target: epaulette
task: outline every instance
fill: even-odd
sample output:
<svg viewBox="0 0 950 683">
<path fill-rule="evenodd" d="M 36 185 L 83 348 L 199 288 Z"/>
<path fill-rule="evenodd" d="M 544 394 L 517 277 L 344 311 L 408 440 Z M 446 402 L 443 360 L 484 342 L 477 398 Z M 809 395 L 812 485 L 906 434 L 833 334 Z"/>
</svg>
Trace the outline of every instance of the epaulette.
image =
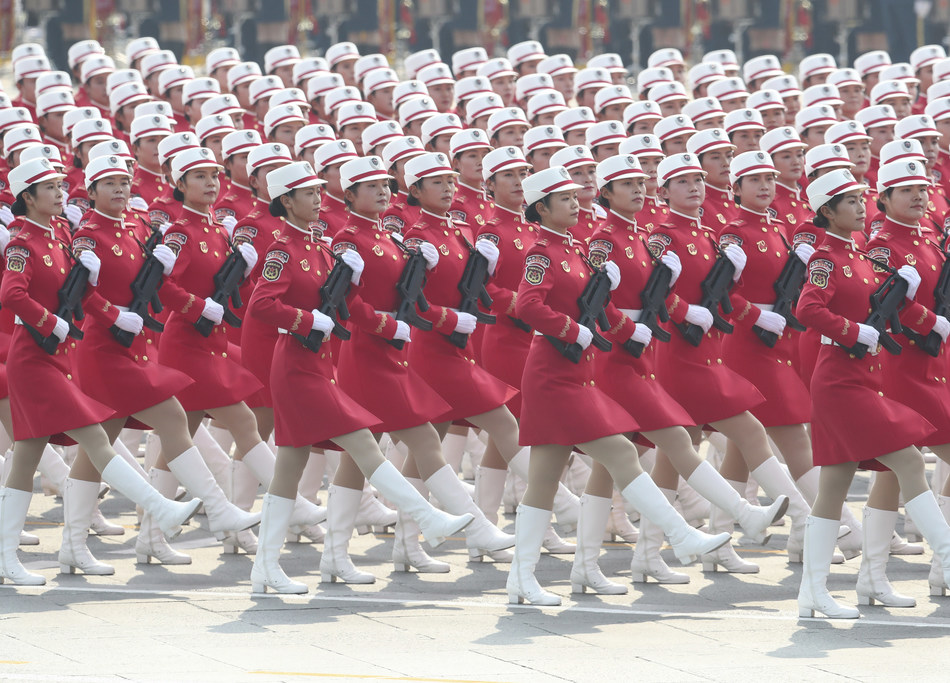
<svg viewBox="0 0 950 683">
<path fill-rule="evenodd" d="M 546 236 L 540 236 L 535 242 L 536 247 L 537 246 L 549 246 L 550 242 Z"/>
<path fill-rule="evenodd" d="M 874 237 L 874 239 L 887 240 L 891 238 L 892 234 L 889 232 L 883 231 L 879 231 Z"/>
<path fill-rule="evenodd" d="M 357 230 L 356 226 L 351 225 L 344 227 L 343 231 L 352 234 L 356 234 Z"/>
<path fill-rule="evenodd" d="M 826 243 L 827 244 L 822 244 L 818 249 L 817 251 L 824 251 L 829 252 L 831 251 L 831 247 L 830 245 Z"/>
</svg>

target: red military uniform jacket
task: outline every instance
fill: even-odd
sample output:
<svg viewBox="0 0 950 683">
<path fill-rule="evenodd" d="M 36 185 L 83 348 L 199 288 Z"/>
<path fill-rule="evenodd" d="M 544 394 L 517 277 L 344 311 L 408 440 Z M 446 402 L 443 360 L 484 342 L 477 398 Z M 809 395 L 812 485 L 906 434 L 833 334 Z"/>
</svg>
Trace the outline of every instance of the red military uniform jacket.
<svg viewBox="0 0 950 683">
<path fill-rule="evenodd" d="M 131 196 L 136 196 L 141 197 L 149 207 L 160 197 L 167 195 L 171 195 L 172 188 L 171 184 L 167 182 L 162 173 L 155 173 L 146 169 L 142 165 L 137 165 L 132 181 Z"/>
<path fill-rule="evenodd" d="M 328 192 L 323 192 L 319 218 L 316 222 L 324 235 L 329 238 L 334 237 L 345 225 L 347 221 L 349 213 L 343 200 L 335 197 Z"/>
<path fill-rule="evenodd" d="M 400 190 L 393 197 L 389 207 L 384 213 L 382 217 L 382 225 L 384 229 L 404 234 L 413 224 L 419 220 L 420 210 L 418 206 L 410 206 L 408 203 L 408 194 Z"/>
<path fill-rule="evenodd" d="M 806 201 L 801 198 L 801 190 L 797 187 L 791 188 L 776 181 L 776 193 L 774 201 L 769 208 L 773 218 L 785 225 L 789 236 L 796 232 L 798 225 L 809 219 L 812 215 Z"/>
<path fill-rule="evenodd" d="M 477 233 L 492 217 L 495 207 L 494 203 L 481 188 L 474 188 L 459 181 L 449 213 L 456 223 L 463 223 L 472 227 Z M 471 235 L 468 239 L 472 239 L 475 235 Z"/>
<path fill-rule="evenodd" d="M 707 184 L 705 198 L 701 208 L 700 216 L 706 225 L 717 231 L 738 217 L 739 209 L 735 202 L 731 191 Z"/>
<path fill-rule="evenodd" d="M 643 208 L 636 216 L 636 221 L 638 225 L 642 229 L 649 233 L 654 229 L 667 222 L 669 214 L 669 209 L 666 203 L 657 196 L 646 195 Z"/>
</svg>

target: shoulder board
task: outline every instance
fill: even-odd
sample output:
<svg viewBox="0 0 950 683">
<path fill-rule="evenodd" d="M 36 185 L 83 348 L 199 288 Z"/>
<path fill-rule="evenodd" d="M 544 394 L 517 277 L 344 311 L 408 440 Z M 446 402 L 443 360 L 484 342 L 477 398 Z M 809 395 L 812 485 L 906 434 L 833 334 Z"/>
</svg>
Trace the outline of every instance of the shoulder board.
<svg viewBox="0 0 950 683">
<path fill-rule="evenodd" d="M 341 231 L 351 234 L 356 234 L 357 230 L 356 226 L 351 225 L 346 227 Z"/>
<path fill-rule="evenodd" d="M 819 251 L 830 252 L 831 250 L 831 246 L 827 244 L 823 244 L 816 250 Z"/>
<path fill-rule="evenodd" d="M 888 240 L 892 237 L 892 233 L 888 231 L 878 231 L 875 236 L 875 240 L 880 240 L 884 241 Z"/>
</svg>

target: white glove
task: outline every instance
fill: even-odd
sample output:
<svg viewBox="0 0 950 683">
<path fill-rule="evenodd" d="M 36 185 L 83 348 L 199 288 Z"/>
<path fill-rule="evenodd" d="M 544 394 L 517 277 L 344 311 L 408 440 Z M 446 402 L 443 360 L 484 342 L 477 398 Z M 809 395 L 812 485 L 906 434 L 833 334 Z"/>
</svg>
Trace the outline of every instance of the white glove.
<svg viewBox="0 0 950 683">
<path fill-rule="evenodd" d="M 140 196 L 135 196 L 130 199 L 129 203 L 129 207 L 132 209 L 144 212 L 148 212 L 148 205 L 146 201 Z"/>
<path fill-rule="evenodd" d="M 477 320 L 474 315 L 462 312 L 458 312 L 457 315 L 458 320 L 454 331 L 464 334 L 472 334 L 476 328 Z"/>
<path fill-rule="evenodd" d="M 734 281 L 738 281 L 745 266 L 747 261 L 747 257 L 744 251 L 738 246 L 734 244 L 727 244 L 723 249 L 724 254 L 732 263 L 735 267 L 736 272 L 733 278 Z"/>
<path fill-rule="evenodd" d="M 346 249 L 341 256 L 341 260 L 352 269 L 353 273 L 351 277 L 351 283 L 355 285 L 359 284 L 360 278 L 365 266 L 364 261 L 357 251 L 350 249 Z"/>
<path fill-rule="evenodd" d="M 5 206 L 0 207 L 0 222 L 5 226 L 9 225 L 16 217 L 12 212 L 9 207 Z"/>
<path fill-rule="evenodd" d="M 699 326 L 703 329 L 704 335 L 712 327 L 714 320 L 712 313 L 705 307 L 689 304 L 685 318 L 686 322 Z"/>
<path fill-rule="evenodd" d="M 170 227 L 172 227 L 172 223 L 170 222 L 165 222 L 161 224 L 160 224 L 158 228 L 161 234 L 164 236 Z"/>
<path fill-rule="evenodd" d="M 83 266 L 89 270 L 89 276 L 88 281 L 91 286 L 97 286 L 101 263 L 99 257 L 93 252 L 87 249 L 82 251 L 78 256 L 78 260 Z"/>
<path fill-rule="evenodd" d="M 177 259 L 176 253 L 167 246 L 163 244 L 159 244 L 153 249 L 152 254 L 163 266 L 163 274 L 168 277 L 172 272 Z"/>
<path fill-rule="evenodd" d="M 80 221 L 84 213 L 81 208 L 73 204 L 67 204 L 64 211 L 66 217 L 75 230 L 78 226 Z"/>
<path fill-rule="evenodd" d="M 311 312 L 314 318 L 312 326 L 312 329 L 323 333 L 325 337 L 329 336 L 335 326 L 333 319 L 319 311 L 318 309 L 313 309 Z"/>
<path fill-rule="evenodd" d="M 937 314 L 935 324 L 932 330 L 939 334 L 944 342 L 946 342 L 950 333 L 950 320 L 943 316 Z"/>
<path fill-rule="evenodd" d="M 620 269 L 614 261 L 609 261 L 604 264 L 605 272 L 610 282 L 610 291 L 614 291 L 619 286 L 621 279 Z"/>
<path fill-rule="evenodd" d="M 7 247 L 11 238 L 9 230 L 4 226 L 0 226 L 0 257 L 4 254 Z"/>
<path fill-rule="evenodd" d="M 801 261 L 807 265 L 808 261 L 815 252 L 815 248 L 809 244 L 801 243 L 794 248 L 794 253 Z"/>
<path fill-rule="evenodd" d="M 915 0 L 914 5 L 914 12 L 919 19 L 924 19 L 929 13 L 932 7 L 932 0 Z"/>
<path fill-rule="evenodd" d="M 650 344 L 653 334 L 652 330 L 645 324 L 636 324 L 634 331 L 629 340 L 642 344 L 645 348 Z"/>
<path fill-rule="evenodd" d="M 897 270 L 897 275 L 903 279 L 908 283 L 908 289 L 906 294 L 906 298 L 912 301 L 915 297 L 921 281 L 921 277 L 916 269 L 910 265 L 904 265 Z"/>
<path fill-rule="evenodd" d="M 771 311 L 761 310 L 759 316 L 754 324 L 758 327 L 766 331 L 779 335 L 783 333 L 787 323 L 786 319 L 781 315 Z"/>
<path fill-rule="evenodd" d="M 407 342 L 411 342 L 410 333 L 410 326 L 403 321 L 397 321 L 397 327 L 393 339 Z"/>
<path fill-rule="evenodd" d="M 440 257 L 439 252 L 433 244 L 428 242 L 422 242 L 418 248 L 427 262 L 427 270 L 431 270 L 437 266 Z"/>
<path fill-rule="evenodd" d="M 481 239 L 476 241 L 475 246 L 476 251 L 486 258 L 488 262 L 488 271 L 490 275 L 494 275 L 495 270 L 500 253 L 498 247 L 491 241 L 487 239 Z"/>
<path fill-rule="evenodd" d="M 221 221 L 221 223 L 226 230 L 229 237 L 232 237 L 234 229 L 237 223 L 237 219 L 232 216 L 225 216 Z"/>
<path fill-rule="evenodd" d="M 121 311 L 114 324 L 121 330 L 137 335 L 142 331 L 144 324 L 144 319 L 139 315 L 129 311 Z"/>
<path fill-rule="evenodd" d="M 251 243 L 244 243 L 238 244 L 237 248 L 241 255 L 247 263 L 247 266 L 245 270 L 244 277 L 248 277 L 253 270 L 259 258 L 256 250 Z"/>
<path fill-rule="evenodd" d="M 589 347 L 593 339 L 593 333 L 587 326 L 579 325 L 578 333 L 576 343 L 580 345 L 585 350 Z"/>
<path fill-rule="evenodd" d="M 866 345 L 871 352 L 876 351 L 879 341 L 879 331 L 868 325 L 859 322 L 858 327 L 858 333 L 857 342 Z"/>
<path fill-rule="evenodd" d="M 661 263 L 667 266 L 672 272 L 672 276 L 670 284 L 671 288 L 675 284 L 682 271 L 682 265 L 677 253 L 668 250 L 660 259 Z"/>
<path fill-rule="evenodd" d="M 67 321 L 58 316 L 54 316 L 56 321 L 52 334 L 56 336 L 61 343 L 65 341 L 67 337 L 69 329 L 69 325 Z"/>
<path fill-rule="evenodd" d="M 205 299 L 205 305 L 202 311 L 201 316 L 211 320 L 216 326 L 222 323 L 224 312 L 223 306 L 219 304 L 209 297 Z"/>
</svg>

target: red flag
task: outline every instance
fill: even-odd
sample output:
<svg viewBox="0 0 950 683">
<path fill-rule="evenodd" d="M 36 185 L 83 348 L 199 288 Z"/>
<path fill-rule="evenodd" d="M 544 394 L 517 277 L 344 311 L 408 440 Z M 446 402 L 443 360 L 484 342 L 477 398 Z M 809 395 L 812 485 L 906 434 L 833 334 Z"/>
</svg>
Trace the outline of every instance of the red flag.
<svg viewBox="0 0 950 683">
<path fill-rule="evenodd" d="M 402 24 L 410 30 L 409 42 L 411 45 L 415 45 L 417 39 L 412 9 L 412 0 L 402 0 L 400 8 L 400 16 Z"/>
<path fill-rule="evenodd" d="M 603 34 L 603 44 L 609 43 L 611 38 L 610 33 L 610 26 L 607 11 L 607 0 L 596 0 L 594 8 L 595 20 L 596 24 L 601 27 Z"/>
</svg>

